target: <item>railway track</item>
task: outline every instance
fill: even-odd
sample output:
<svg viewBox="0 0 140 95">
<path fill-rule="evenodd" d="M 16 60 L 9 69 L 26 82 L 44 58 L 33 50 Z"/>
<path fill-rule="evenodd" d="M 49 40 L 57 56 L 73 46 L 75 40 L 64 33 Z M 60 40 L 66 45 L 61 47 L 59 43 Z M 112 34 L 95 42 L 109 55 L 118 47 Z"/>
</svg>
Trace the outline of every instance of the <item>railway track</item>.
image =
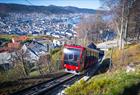
<svg viewBox="0 0 140 95">
<path fill-rule="evenodd" d="M 61 93 L 61 91 L 70 85 L 71 85 L 76 81 L 77 81 L 82 78 L 82 77 L 87 75 L 87 74 L 87 72 L 93 72 L 90 74 L 90 73 L 88 74 L 89 76 L 93 76 L 98 68 L 99 67 L 98 64 L 94 66 L 95 67 L 87 70 L 87 71 L 85 74 L 81 75 L 75 75 L 67 73 L 66 74 L 56 78 L 54 78 L 45 82 L 40 83 L 38 84 L 25 89 L 12 94 L 10 95 L 61 95 L 63 94 L 59 94 L 57 93 Z"/>
<path fill-rule="evenodd" d="M 66 95 L 64 93 L 64 89 L 70 86 L 75 83 L 75 82 L 80 80 L 81 79 L 85 80 L 86 82 L 88 80 L 93 76 L 97 73 L 96 72 L 98 69 L 100 65 L 99 64 L 95 64 L 94 66 L 87 69 L 84 74 L 78 75 L 77 75 L 69 80 L 68 80 L 65 82 L 55 87 L 54 87 L 48 91 L 40 94 L 41 95 Z M 88 79 L 86 80 L 85 77 L 88 77 Z"/>
<path fill-rule="evenodd" d="M 42 95 L 42 94 L 47 92 L 53 89 L 54 88 L 55 88 L 60 85 L 69 80 L 70 80 L 75 77 L 75 75 L 69 74 L 65 74 L 65 75 L 52 79 L 45 82 L 40 83 L 38 84 L 25 89 L 12 94 L 10 95 Z"/>
</svg>

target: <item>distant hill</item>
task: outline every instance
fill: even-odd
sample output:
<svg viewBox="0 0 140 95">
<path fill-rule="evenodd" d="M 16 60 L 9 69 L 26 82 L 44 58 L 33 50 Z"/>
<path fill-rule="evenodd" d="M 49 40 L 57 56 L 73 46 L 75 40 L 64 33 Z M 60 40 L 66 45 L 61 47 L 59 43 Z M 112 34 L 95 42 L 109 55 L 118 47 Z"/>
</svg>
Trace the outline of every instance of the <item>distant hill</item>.
<svg viewBox="0 0 140 95">
<path fill-rule="evenodd" d="M 49 14 L 62 14 L 77 13 L 92 13 L 92 14 L 96 13 L 97 10 L 92 9 L 80 8 L 70 6 L 64 7 L 56 6 L 52 5 L 48 6 L 36 6 L 26 5 L 16 4 L 12 4 L 0 3 L 0 16 L 1 14 L 4 15 L 7 13 L 11 12 L 24 13 L 30 13 L 35 12 Z"/>
</svg>

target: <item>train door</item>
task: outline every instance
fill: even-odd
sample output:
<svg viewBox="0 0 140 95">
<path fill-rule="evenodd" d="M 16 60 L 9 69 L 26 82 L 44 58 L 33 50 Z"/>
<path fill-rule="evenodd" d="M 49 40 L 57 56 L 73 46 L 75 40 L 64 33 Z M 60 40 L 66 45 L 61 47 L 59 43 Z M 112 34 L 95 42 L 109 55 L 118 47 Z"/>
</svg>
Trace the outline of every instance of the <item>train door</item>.
<svg viewBox="0 0 140 95">
<path fill-rule="evenodd" d="M 88 61 L 87 58 L 88 60 L 87 56 L 88 58 L 87 54 L 87 50 L 85 50 L 85 57 L 84 68 L 88 67 L 87 66 Z"/>
<path fill-rule="evenodd" d="M 85 65 L 85 63 L 86 51 L 84 49 L 81 56 L 80 64 L 81 70 L 83 70 Z"/>
<path fill-rule="evenodd" d="M 90 64 L 91 66 L 93 62 L 92 57 L 92 51 L 90 51 Z"/>
<path fill-rule="evenodd" d="M 94 52 L 91 52 L 91 59 L 93 65 L 94 63 Z"/>
<path fill-rule="evenodd" d="M 86 55 L 85 62 L 85 66 L 83 67 L 87 68 L 90 64 L 90 51 L 86 50 Z"/>
<path fill-rule="evenodd" d="M 94 63 L 97 63 L 98 61 L 98 52 L 94 52 Z"/>
<path fill-rule="evenodd" d="M 99 52 L 97 52 L 96 57 L 97 58 L 96 61 L 97 63 L 99 59 Z"/>
<path fill-rule="evenodd" d="M 96 61 L 96 52 L 94 50 L 93 55 L 93 62 L 95 65 Z"/>
</svg>

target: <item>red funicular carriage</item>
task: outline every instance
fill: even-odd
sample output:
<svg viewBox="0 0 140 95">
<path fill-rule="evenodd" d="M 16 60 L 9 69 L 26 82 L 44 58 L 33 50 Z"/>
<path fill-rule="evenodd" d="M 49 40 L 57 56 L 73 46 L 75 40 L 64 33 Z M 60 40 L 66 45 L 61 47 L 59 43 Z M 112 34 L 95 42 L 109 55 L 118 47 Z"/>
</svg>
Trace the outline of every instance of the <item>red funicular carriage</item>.
<svg viewBox="0 0 140 95">
<path fill-rule="evenodd" d="M 86 48 L 81 46 L 73 45 L 64 45 L 62 59 L 62 63 L 64 67 L 66 72 L 74 73 L 75 74 L 79 74 L 85 69 L 94 64 L 98 62 L 99 55 L 99 51 L 95 49 Z"/>
</svg>

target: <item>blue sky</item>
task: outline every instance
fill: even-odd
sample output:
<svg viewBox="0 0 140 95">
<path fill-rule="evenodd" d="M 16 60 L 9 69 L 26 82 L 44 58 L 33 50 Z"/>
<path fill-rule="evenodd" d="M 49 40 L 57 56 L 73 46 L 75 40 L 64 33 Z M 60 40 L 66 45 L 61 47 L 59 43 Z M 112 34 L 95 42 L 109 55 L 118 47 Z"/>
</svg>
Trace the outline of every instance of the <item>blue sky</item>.
<svg viewBox="0 0 140 95">
<path fill-rule="evenodd" d="M 41 5 L 46 6 L 50 5 L 65 6 L 73 6 L 81 8 L 84 8 L 97 9 L 100 7 L 100 3 L 99 0 L 0 0 L 0 3 L 12 3 L 23 4 L 30 5 L 31 2 L 33 5 Z"/>
</svg>

